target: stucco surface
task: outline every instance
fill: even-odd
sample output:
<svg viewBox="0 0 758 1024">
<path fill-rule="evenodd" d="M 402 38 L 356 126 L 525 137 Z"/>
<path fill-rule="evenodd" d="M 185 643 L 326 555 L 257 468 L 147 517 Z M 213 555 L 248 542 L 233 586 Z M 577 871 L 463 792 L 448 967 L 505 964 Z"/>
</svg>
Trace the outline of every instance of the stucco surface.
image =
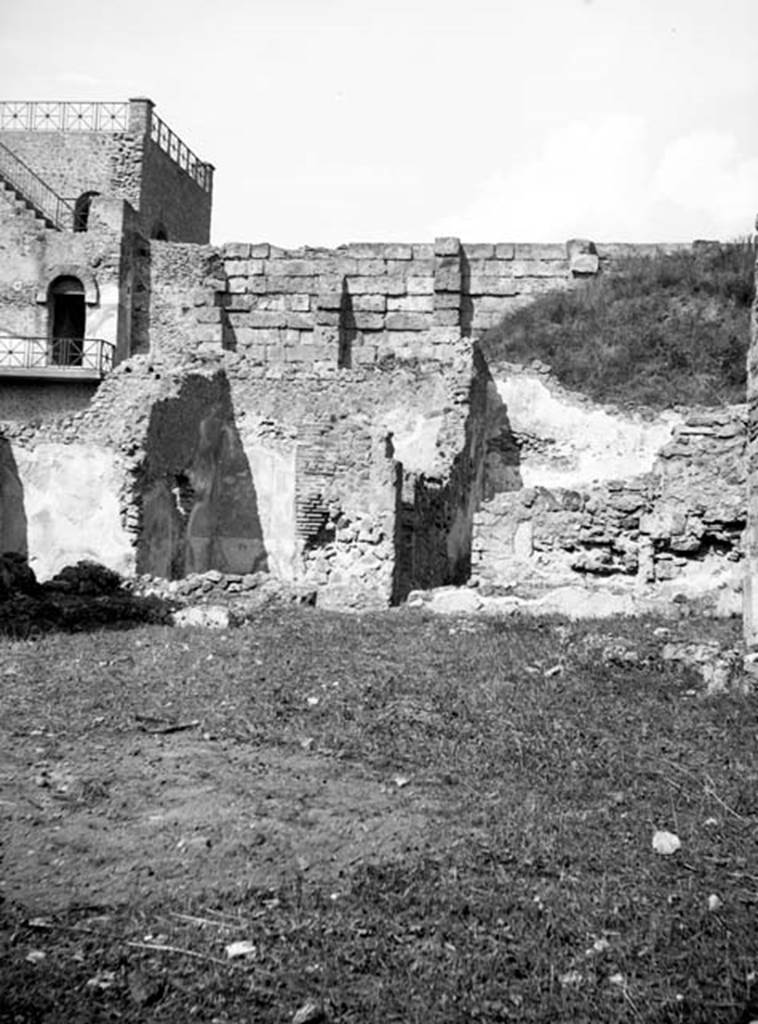
<svg viewBox="0 0 758 1024">
<path fill-rule="evenodd" d="M 23 490 L 31 565 L 40 581 L 52 577 L 63 567 L 85 559 L 96 561 L 126 575 L 134 571 L 134 553 L 127 534 L 120 523 L 119 490 L 123 478 L 115 456 L 110 450 L 92 445 L 39 443 L 34 449 L 20 448 L 14 453 Z"/>
<path fill-rule="evenodd" d="M 674 428 L 682 422 L 682 416 L 672 411 L 653 419 L 613 413 L 552 386 L 540 375 L 524 371 L 496 377 L 497 390 L 507 409 L 512 430 L 522 442 L 521 477 L 525 487 L 537 486 L 571 488 L 599 481 L 627 478 L 650 471 L 659 451 L 671 438 Z"/>
<path fill-rule="evenodd" d="M 258 503 L 258 513 L 269 570 L 279 578 L 293 582 L 297 574 L 298 556 L 298 544 L 296 536 L 296 493 L 295 452 L 277 452 L 243 438 L 243 445 L 250 468 Z"/>
</svg>

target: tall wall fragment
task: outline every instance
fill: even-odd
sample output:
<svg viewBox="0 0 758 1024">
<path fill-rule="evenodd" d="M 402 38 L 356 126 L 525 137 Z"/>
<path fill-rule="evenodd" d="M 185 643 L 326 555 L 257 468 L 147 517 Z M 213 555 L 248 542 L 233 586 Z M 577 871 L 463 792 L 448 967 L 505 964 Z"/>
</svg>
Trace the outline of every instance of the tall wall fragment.
<svg viewBox="0 0 758 1024">
<path fill-rule="evenodd" d="M 743 616 L 744 635 L 747 646 L 753 650 L 758 649 L 758 289 L 752 309 L 750 344 L 748 356 L 747 396 L 748 408 L 747 439 L 747 503 L 748 511 L 746 537 L 746 561 L 744 585 Z M 758 261 L 756 267 L 756 281 L 758 281 Z M 755 226 L 758 230 L 758 219 Z"/>
</svg>

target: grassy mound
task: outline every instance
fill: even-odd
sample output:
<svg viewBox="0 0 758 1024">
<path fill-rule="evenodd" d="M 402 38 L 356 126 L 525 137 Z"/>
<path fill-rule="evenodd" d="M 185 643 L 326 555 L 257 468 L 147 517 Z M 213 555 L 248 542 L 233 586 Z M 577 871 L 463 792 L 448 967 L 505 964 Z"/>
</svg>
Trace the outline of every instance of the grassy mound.
<svg viewBox="0 0 758 1024">
<path fill-rule="evenodd" d="M 500 325 L 485 334 L 481 345 L 490 363 L 540 361 L 548 364 L 561 383 L 601 402 L 613 402 L 626 406 L 643 405 L 659 409 L 679 405 L 716 405 L 744 401 L 750 309 L 753 300 L 755 251 L 752 240 L 719 245 L 705 245 L 689 252 L 630 259 L 613 274 L 600 275 L 581 288 L 549 293 L 529 306 L 507 315 Z"/>
</svg>

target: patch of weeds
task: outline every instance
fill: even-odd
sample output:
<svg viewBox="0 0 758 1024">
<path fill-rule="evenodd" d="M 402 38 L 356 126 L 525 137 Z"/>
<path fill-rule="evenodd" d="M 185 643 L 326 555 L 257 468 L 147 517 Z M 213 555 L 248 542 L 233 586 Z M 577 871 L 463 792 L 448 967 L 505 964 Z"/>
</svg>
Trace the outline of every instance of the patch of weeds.
<svg viewBox="0 0 758 1024">
<path fill-rule="evenodd" d="M 732 1024 L 758 1015 L 755 843 L 758 832 L 758 703 L 754 696 L 703 698 L 682 674 L 656 656 L 655 620 L 610 620 L 600 624 L 518 620 L 468 622 L 397 613 L 348 617 L 302 611 L 262 614 L 255 624 L 225 633 L 173 631 L 145 626 L 133 631 L 128 654 L 113 633 L 43 637 L 34 644 L 8 644 L 3 664 L 18 664 L 3 693 L 3 721 L 19 734 L 42 728 L 72 736 L 100 731 L 114 743 L 133 734 L 135 712 L 199 720 L 228 744 L 292 746 L 320 757 L 352 762 L 381 779 L 401 769 L 410 789 L 427 794 L 430 817 L 423 844 L 391 861 L 352 864 L 334 879 L 310 881 L 306 871 L 267 891 L 219 884 L 180 905 L 169 890 L 156 902 L 97 912 L 73 911 L 37 928 L 20 908 L 6 906 L 2 937 L 7 965 L 2 996 L 13 1018 L 25 1021 L 151 1019 L 138 993 L 154 993 L 155 1019 L 280 1022 L 313 999 L 333 1022 L 609 1022 Z M 689 619 L 668 627 L 674 639 L 736 643 L 738 625 Z M 668 857 L 654 852 L 651 836 L 661 828 L 677 834 L 682 848 Z M 245 940 L 251 954 L 230 961 L 226 945 Z"/>
<path fill-rule="evenodd" d="M 746 363 L 750 313 L 754 295 L 755 249 L 752 241 L 747 240 L 686 252 L 631 259 L 619 265 L 616 273 L 604 274 L 575 289 L 550 293 L 505 317 L 501 324 L 484 334 L 481 345 L 490 363 L 541 361 L 549 365 L 559 381 L 569 388 L 580 390 L 597 401 L 660 409 L 680 405 L 714 406 L 745 401 Z"/>
</svg>

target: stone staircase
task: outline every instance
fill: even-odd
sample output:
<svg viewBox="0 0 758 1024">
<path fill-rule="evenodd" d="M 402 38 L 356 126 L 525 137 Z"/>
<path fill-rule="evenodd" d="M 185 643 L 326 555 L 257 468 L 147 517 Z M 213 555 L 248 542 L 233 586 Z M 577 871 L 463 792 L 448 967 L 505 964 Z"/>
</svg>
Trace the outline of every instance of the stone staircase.
<svg viewBox="0 0 758 1024">
<path fill-rule="evenodd" d="M 59 195 L 9 148 L 0 142 L 0 185 L 4 190 L 7 198 L 15 204 L 17 208 L 27 210 L 47 227 L 59 231 L 72 229 L 74 221 L 74 207 Z"/>
</svg>

